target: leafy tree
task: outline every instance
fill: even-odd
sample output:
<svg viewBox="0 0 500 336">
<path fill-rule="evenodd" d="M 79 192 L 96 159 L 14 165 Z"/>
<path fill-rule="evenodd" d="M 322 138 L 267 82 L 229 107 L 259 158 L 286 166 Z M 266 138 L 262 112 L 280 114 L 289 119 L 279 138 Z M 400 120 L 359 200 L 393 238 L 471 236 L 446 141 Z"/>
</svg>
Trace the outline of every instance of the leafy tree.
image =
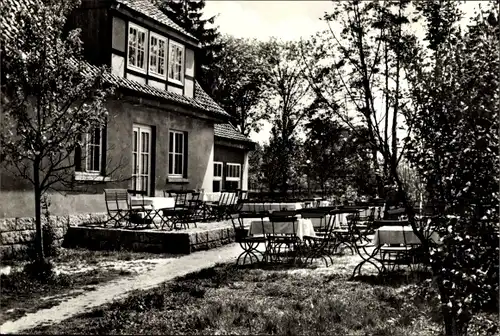
<svg viewBox="0 0 500 336">
<path fill-rule="evenodd" d="M 260 121 L 268 118 L 262 106 L 265 97 L 268 74 L 268 69 L 265 57 L 262 50 L 262 44 L 255 39 L 250 39 L 236 38 L 229 35 L 224 35 L 218 40 L 222 47 L 214 63 L 210 65 L 210 71 L 212 78 L 212 97 L 230 114 L 236 119 L 239 130 L 244 134 L 248 136 L 251 130 L 258 132 L 261 126 Z"/>
<path fill-rule="evenodd" d="M 154 3 L 171 19 L 181 27 L 198 39 L 201 45 L 201 50 L 199 50 L 196 56 L 196 77 L 204 89 L 209 91 L 212 94 L 214 76 L 211 67 L 219 61 L 217 54 L 221 51 L 221 46 L 218 41 L 219 33 L 216 27 L 212 26 L 215 20 L 215 16 L 203 20 L 205 4 L 205 0 L 154 0 Z"/>
<path fill-rule="evenodd" d="M 370 178 L 374 179 L 374 174 L 371 168 L 370 151 L 370 147 L 366 137 L 366 130 L 357 129 L 357 135 L 344 125 L 335 119 L 331 119 L 326 115 L 319 115 L 310 120 L 306 125 L 306 140 L 304 145 L 307 157 L 311 160 L 309 171 L 325 194 L 330 193 L 327 189 L 327 186 L 339 196 L 343 193 L 348 185 L 352 186 L 361 194 L 375 196 L 376 192 L 376 184 L 370 183 Z"/>
<path fill-rule="evenodd" d="M 389 165 L 397 166 L 402 155 L 398 153 L 399 142 L 397 137 L 398 119 L 405 116 L 407 102 L 403 97 L 401 63 L 404 56 L 402 50 L 413 48 L 414 40 L 410 34 L 404 34 L 403 28 L 409 21 L 406 15 L 408 1 L 398 2 L 397 6 L 389 2 L 372 1 L 368 2 L 353 1 L 335 2 L 332 12 L 324 16 L 324 20 L 328 22 L 330 29 L 315 36 L 310 40 L 301 44 L 301 48 L 306 67 L 307 76 L 316 94 L 323 105 L 334 115 L 355 131 L 357 125 L 362 124 L 368 131 L 367 135 L 371 149 L 371 159 L 374 170 L 378 175 L 378 195 L 384 195 L 384 181 L 390 179 Z M 376 99 L 381 96 L 385 96 L 385 114 L 378 111 Z M 340 31 L 331 26 L 332 22 L 340 23 L 341 27 Z M 386 66 L 382 74 L 382 65 Z M 383 165 L 383 172 L 378 168 Z"/>
<path fill-rule="evenodd" d="M 438 207 L 433 223 L 442 238 L 443 244 L 431 247 L 430 252 L 433 271 L 438 285 L 447 335 L 466 335 L 471 316 L 486 304 L 496 301 L 498 306 L 498 220 L 499 182 L 498 129 L 500 86 L 498 75 L 500 35 L 498 6 L 491 4 L 489 9 L 479 11 L 464 34 L 459 27 L 460 14 L 454 2 L 439 3 L 427 1 L 418 4 L 427 24 L 427 41 L 430 49 L 426 58 L 429 66 L 423 68 L 422 63 L 410 69 L 412 94 L 416 103 L 416 109 L 413 121 L 413 131 L 409 137 L 410 150 L 408 156 L 422 177 L 430 202 Z M 455 219 L 450 219 L 445 215 L 454 215 Z"/>
<path fill-rule="evenodd" d="M 276 145 L 279 149 L 281 172 L 280 184 L 283 191 L 288 189 L 287 185 L 292 165 L 292 158 L 294 151 L 296 131 L 309 116 L 313 110 L 312 109 L 311 88 L 304 74 L 299 47 L 297 43 L 293 42 L 284 42 L 272 39 L 263 46 L 264 53 L 267 55 L 267 61 L 269 64 L 269 80 L 267 93 L 269 98 L 266 101 L 266 113 L 271 116 L 273 127 L 272 141 L 276 141 Z"/>
<path fill-rule="evenodd" d="M 253 190 L 257 190 L 262 189 L 263 185 L 264 176 L 262 170 L 262 163 L 264 155 L 264 151 L 263 146 L 257 143 L 255 149 L 249 153 L 249 173 L 248 171 L 249 176 L 248 181 L 249 179 L 249 189 Z"/>
<path fill-rule="evenodd" d="M 305 60 L 314 63 L 309 68 L 309 77 L 318 95 L 331 106 L 339 102 L 339 95 L 349 101 L 339 118 L 354 130 L 356 122 L 362 121 L 366 125 L 370 135 L 369 140 L 375 155 L 380 155 L 408 216 L 409 223 L 422 243 L 422 250 L 430 259 L 433 273 L 438 286 L 447 335 L 464 335 L 473 313 L 493 297 L 498 298 L 498 162 L 498 109 L 499 85 L 497 72 L 499 63 L 498 54 L 499 36 L 498 9 L 493 6 L 477 16 L 464 34 L 457 28 L 461 15 L 454 1 L 415 1 L 417 9 L 424 17 L 427 46 L 420 44 L 414 36 L 397 26 L 405 24 L 402 7 L 404 3 L 397 3 L 396 39 L 384 40 L 382 32 L 371 31 L 382 36 L 379 40 L 367 33 L 369 27 L 386 27 L 389 16 L 372 2 L 349 1 L 338 4 L 339 8 L 326 18 L 340 20 L 343 27 L 341 34 L 348 45 L 341 44 L 334 31 L 318 44 L 312 43 L 313 57 L 306 55 Z M 401 69 L 409 87 L 408 96 L 401 87 L 397 92 L 399 102 L 392 96 L 397 111 L 405 120 L 407 136 L 399 149 L 391 148 L 378 127 L 381 121 L 376 114 L 374 93 L 378 83 L 384 82 L 384 76 L 377 78 L 377 53 L 379 43 L 386 42 L 392 49 L 392 58 L 400 61 L 386 63 L 397 75 Z M 408 154 L 408 161 L 414 165 L 426 187 L 426 193 L 431 203 L 437 207 L 436 216 L 427 223 L 417 223 L 412 198 L 398 168 L 403 154 Z M 430 228 L 438 230 L 443 244 L 435 244 L 427 238 L 426 231 Z M 348 113 L 349 106 L 354 106 L 354 112 L 359 112 L 358 120 Z M 334 57 L 335 63 L 326 63 L 326 59 Z M 400 47 L 391 46 L 395 41 Z M 456 219 L 448 218 L 452 214 Z"/>
<path fill-rule="evenodd" d="M 41 201 L 46 192 L 71 183 L 75 164 L 72 153 L 83 144 L 80 136 L 102 126 L 105 122 L 107 113 L 103 104 L 110 90 L 103 88 L 103 69 L 90 68 L 82 57 L 82 42 L 79 37 L 80 30 L 76 29 L 65 34 L 63 28 L 67 16 L 73 8 L 79 5 L 79 1 L 32 1 L 33 5 L 28 7 L 1 6 L 1 16 L 15 18 L 12 26 L 2 27 L 1 44 L 1 86 L 3 115 L 1 121 L 0 144 L 3 168 L 30 183 L 34 190 L 36 226 L 36 243 L 37 261 L 41 262 L 44 258 L 42 235 Z"/>
</svg>

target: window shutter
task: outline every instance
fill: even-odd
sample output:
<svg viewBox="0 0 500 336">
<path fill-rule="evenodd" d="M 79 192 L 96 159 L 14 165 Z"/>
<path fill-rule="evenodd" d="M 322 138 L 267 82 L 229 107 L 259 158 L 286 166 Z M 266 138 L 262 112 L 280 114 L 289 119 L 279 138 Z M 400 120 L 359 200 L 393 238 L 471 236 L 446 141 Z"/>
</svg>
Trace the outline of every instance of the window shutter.
<svg viewBox="0 0 500 336">
<path fill-rule="evenodd" d="M 183 172 L 183 176 L 184 178 L 188 178 L 187 169 L 188 171 L 188 134 L 187 132 L 183 132 L 184 136 L 184 151 L 183 155 L 184 159 L 183 161 L 184 163 Z"/>
</svg>

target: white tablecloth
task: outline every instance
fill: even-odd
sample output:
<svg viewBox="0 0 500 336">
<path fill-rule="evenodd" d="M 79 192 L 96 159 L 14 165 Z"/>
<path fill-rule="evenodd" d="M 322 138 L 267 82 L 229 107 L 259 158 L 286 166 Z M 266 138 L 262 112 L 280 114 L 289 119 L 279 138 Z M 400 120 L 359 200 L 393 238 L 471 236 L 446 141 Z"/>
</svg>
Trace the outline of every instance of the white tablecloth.
<svg viewBox="0 0 500 336">
<path fill-rule="evenodd" d="M 300 203 L 244 203 L 242 206 L 241 211 L 253 212 L 257 212 L 271 210 L 275 211 L 284 210 L 297 210 L 302 209 L 302 204 Z"/>
<path fill-rule="evenodd" d="M 346 214 L 334 214 L 335 218 L 334 227 L 338 229 L 341 225 L 343 226 L 347 226 L 347 216 L 351 214 L 347 213 L 344 213 Z M 316 228 L 321 227 L 325 227 L 331 217 L 331 215 L 327 215 L 326 218 L 322 219 L 318 218 L 313 218 L 309 219 L 312 221 L 314 227 Z"/>
<path fill-rule="evenodd" d="M 419 244 L 422 242 L 420 240 L 413 231 L 410 225 L 406 226 L 383 226 L 378 229 L 375 233 L 372 243 L 376 246 L 386 244 L 406 244 Z M 439 242 L 439 237 L 437 233 L 433 232 L 430 237 L 430 239 L 437 243 Z"/>
<path fill-rule="evenodd" d="M 220 192 L 204 192 L 203 195 L 202 200 L 206 202 L 215 202 L 220 200 L 221 194 Z"/>
<path fill-rule="evenodd" d="M 175 198 L 171 197 L 150 197 L 132 196 L 131 199 L 131 206 L 151 206 L 155 209 L 159 209 L 174 208 L 175 206 Z"/>
<path fill-rule="evenodd" d="M 295 230 L 295 233 L 301 240 L 304 235 L 311 236 L 316 236 L 313 225 L 310 219 L 303 219 L 299 218 L 296 222 L 274 222 L 274 234 L 293 234 Z M 268 220 L 264 220 L 263 223 L 259 220 L 260 221 L 252 221 L 250 225 L 249 235 L 257 235 L 265 233 L 268 234 L 273 234 L 273 224 Z M 294 225 L 295 229 L 294 228 L 292 225 Z"/>
</svg>

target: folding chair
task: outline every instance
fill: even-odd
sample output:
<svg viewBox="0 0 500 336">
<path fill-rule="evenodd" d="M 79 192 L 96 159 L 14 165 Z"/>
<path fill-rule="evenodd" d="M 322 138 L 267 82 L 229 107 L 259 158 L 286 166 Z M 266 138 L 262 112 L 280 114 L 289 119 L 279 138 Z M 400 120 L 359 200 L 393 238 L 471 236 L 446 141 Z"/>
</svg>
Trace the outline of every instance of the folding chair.
<svg viewBox="0 0 500 336">
<path fill-rule="evenodd" d="M 262 235 L 250 236 L 249 233 L 249 228 L 244 227 L 244 218 L 255 218 L 250 215 L 235 213 L 237 214 L 231 214 L 230 216 L 235 232 L 235 241 L 242 247 L 243 251 L 237 258 L 236 264 L 238 264 L 243 257 L 243 264 L 246 264 L 247 257 L 252 264 L 255 260 L 256 263 L 266 261 L 266 254 L 260 251 L 257 247 L 261 244 L 266 244 L 266 238 L 264 232 L 263 222 L 263 218 L 261 218 L 262 231 Z M 262 258 L 259 260 L 258 254 Z"/>
<path fill-rule="evenodd" d="M 393 271 L 400 268 L 401 265 L 406 265 L 411 267 L 410 265 L 414 264 L 414 252 L 419 244 L 408 244 L 406 237 L 408 231 L 404 230 L 404 226 L 402 226 L 403 243 L 398 245 L 384 245 L 380 247 L 380 261 L 384 267 L 384 269 L 388 269 L 389 271 Z M 376 234 L 380 234 L 380 230 L 379 232 Z"/>
<path fill-rule="evenodd" d="M 271 262 L 275 261 L 279 263 L 284 261 L 288 262 L 289 261 L 295 262 L 301 255 L 301 239 L 297 236 L 298 222 L 295 211 L 273 211 L 269 216 L 271 227 L 271 233 L 266 234 L 267 243 L 266 254 Z M 282 227 L 285 226 L 286 230 L 279 229 L 278 226 Z"/>
<path fill-rule="evenodd" d="M 107 222 L 114 221 L 114 227 L 119 227 L 122 220 L 128 223 L 130 215 L 130 197 L 126 189 L 104 189 L 107 212 L 110 219 L 103 225 L 105 226 Z"/>
<path fill-rule="evenodd" d="M 146 225 L 149 227 L 152 223 L 157 228 L 158 228 L 154 222 L 154 218 L 156 217 L 157 213 L 150 203 L 145 201 L 144 197 L 147 196 L 147 191 L 143 190 L 128 189 L 127 192 L 131 195 L 136 196 L 140 196 L 139 200 L 142 200 L 137 204 L 133 204 L 131 199 L 130 205 L 131 213 L 129 218 L 129 222 L 136 224 L 135 227 L 139 225 Z"/>
<path fill-rule="evenodd" d="M 336 238 L 333 234 L 333 230 L 335 226 L 335 220 L 336 216 L 328 210 L 317 210 L 317 212 L 307 212 L 302 214 L 302 218 L 319 218 L 316 216 L 323 216 L 324 224 L 324 229 L 319 232 L 318 231 L 316 236 L 309 236 L 307 235 L 303 237 L 304 242 L 307 247 L 307 251 L 305 259 L 305 263 L 308 263 L 309 259 L 312 263 L 313 259 L 322 258 L 328 268 L 328 259 L 333 264 L 332 256 L 334 251 L 333 247 L 336 245 Z"/>
</svg>

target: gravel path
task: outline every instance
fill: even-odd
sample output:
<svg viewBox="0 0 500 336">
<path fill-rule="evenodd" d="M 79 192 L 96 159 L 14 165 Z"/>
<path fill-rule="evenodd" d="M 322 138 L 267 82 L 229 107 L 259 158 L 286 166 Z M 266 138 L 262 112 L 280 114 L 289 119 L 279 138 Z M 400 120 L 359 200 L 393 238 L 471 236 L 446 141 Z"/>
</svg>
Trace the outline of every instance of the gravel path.
<svg viewBox="0 0 500 336">
<path fill-rule="evenodd" d="M 96 290 L 82 294 L 63 302 L 58 305 L 48 309 L 43 309 L 36 312 L 28 314 L 17 320 L 13 321 L 8 321 L 0 326 L 0 333 L 19 333 L 24 330 L 32 328 L 39 325 L 56 323 L 73 316 L 90 310 L 93 308 L 124 297 L 132 291 L 148 289 L 156 286 L 168 280 L 210 267 L 220 262 L 228 262 L 235 259 L 241 251 L 241 247 L 237 244 L 230 244 L 219 248 L 206 251 L 196 252 L 179 258 L 171 259 L 166 259 L 158 263 L 150 270 L 144 273 L 131 277 L 123 278 L 105 283 L 97 286 Z"/>
</svg>

